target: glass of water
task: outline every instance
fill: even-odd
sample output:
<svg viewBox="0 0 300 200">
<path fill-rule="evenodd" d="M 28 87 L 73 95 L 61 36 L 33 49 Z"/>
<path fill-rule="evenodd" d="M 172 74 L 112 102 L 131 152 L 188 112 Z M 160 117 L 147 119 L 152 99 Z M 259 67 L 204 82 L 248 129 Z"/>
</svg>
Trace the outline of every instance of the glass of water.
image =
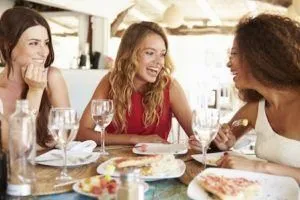
<svg viewBox="0 0 300 200">
<path fill-rule="evenodd" d="M 212 140 L 216 137 L 219 126 L 219 122 L 220 114 L 218 109 L 214 108 L 206 108 L 203 107 L 193 110 L 192 125 L 193 132 L 195 136 L 196 139 L 200 142 L 202 150 L 204 168 L 206 168 L 206 156 L 207 150 Z"/>
<path fill-rule="evenodd" d="M 55 178 L 58 183 L 63 183 L 72 180 L 72 177 L 67 174 L 67 144 L 75 139 L 78 130 L 79 124 L 79 120 L 77 114 L 75 110 L 71 108 L 51 108 L 49 115 L 48 125 L 49 133 L 58 144 L 63 150 L 64 154 L 63 164 L 63 168 L 61 172 L 59 177 Z"/>
<path fill-rule="evenodd" d="M 99 127 L 101 147 L 100 152 L 101 155 L 108 155 L 108 152 L 105 151 L 105 129 L 111 122 L 113 118 L 114 112 L 114 110 L 113 101 L 108 99 L 93 99 L 91 105 L 91 112 L 92 118 L 96 125 Z"/>
</svg>

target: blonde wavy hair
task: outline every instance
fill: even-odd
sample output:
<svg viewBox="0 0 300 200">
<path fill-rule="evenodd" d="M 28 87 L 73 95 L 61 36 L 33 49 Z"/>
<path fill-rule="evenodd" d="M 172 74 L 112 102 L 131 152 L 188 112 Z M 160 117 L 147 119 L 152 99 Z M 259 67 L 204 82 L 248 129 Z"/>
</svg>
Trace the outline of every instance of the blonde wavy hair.
<svg viewBox="0 0 300 200">
<path fill-rule="evenodd" d="M 143 96 L 143 102 L 144 111 L 143 122 L 146 127 L 156 122 L 158 125 L 163 103 L 163 90 L 171 79 L 171 74 L 174 69 L 173 64 L 168 54 L 168 42 L 166 34 L 158 24 L 151 22 L 141 22 L 132 24 L 125 32 L 122 38 L 114 65 L 109 78 L 111 88 L 108 96 L 113 100 L 115 108 L 115 117 L 113 122 L 116 126 L 119 133 L 126 133 L 127 122 L 126 117 L 126 113 L 131 114 L 131 97 L 134 90 L 134 79 L 139 68 L 138 54 L 141 44 L 148 35 L 153 34 L 158 34 L 164 41 L 166 49 L 165 63 L 155 82 L 147 84 Z"/>
</svg>

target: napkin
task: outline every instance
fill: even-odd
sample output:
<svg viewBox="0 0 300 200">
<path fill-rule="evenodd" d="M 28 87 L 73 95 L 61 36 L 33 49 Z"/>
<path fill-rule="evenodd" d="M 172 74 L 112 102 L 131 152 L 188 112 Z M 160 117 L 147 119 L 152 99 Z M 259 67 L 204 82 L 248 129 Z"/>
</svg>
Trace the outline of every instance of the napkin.
<svg viewBox="0 0 300 200">
<path fill-rule="evenodd" d="M 88 140 L 83 142 L 75 141 L 70 142 L 67 146 L 67 162 L 72 164 L 81 163 L 85 162 L 85 161 L 90 159 L 90 158 L 94 156 L 93 151 L 97 145 L 94 141 L 90 140 Z M 36 158 L 36 162 L 45 162 L 49 161 L 49 162 L 57 160 L 62 160 L 64 155 L 62 149 L 53 149 L 37 157 Z M 58 147 L 60 146 L 56 146 L 56 148 Z"/>
<path fill-rule="evenodd" d="M 93 151 L 97 145 L 93 140 L 87 140 L 83 142 L 74 141 L 70 143 L 67 147 L 68 150 L 66 151 L 71 152 L 93 152 Z"/>
</svg>

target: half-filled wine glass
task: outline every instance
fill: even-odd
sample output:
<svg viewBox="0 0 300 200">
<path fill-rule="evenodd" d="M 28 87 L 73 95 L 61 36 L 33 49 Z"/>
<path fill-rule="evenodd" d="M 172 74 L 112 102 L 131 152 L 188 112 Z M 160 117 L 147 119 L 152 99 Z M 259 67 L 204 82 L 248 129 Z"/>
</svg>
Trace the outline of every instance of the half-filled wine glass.
<svg viewBox="0 0 300 200">
<path fill-rule="evenodd" d="M 108 99 L 93 99 L 91 103 L 91 112 L 92 118 L 96 125 L 99 127 L 101 147 L 100 152 L 101 155 L 108 155 L 108 153 L 109 152 L 105 151 L 105 129 L 111 122 L 113 118 L 114 112 L 114 110 L 113 101 Z"/>
<path fill-rule="evenodd" d="M 219 128 L 219 124 L 220 114 L 218 109 L 214 108 L 208 108 L 202 107 L 194 110 L 193 109 L 192 126 L 193 132 L 195 136 L 196 139 L 200 142 L 202 150 L 204 168 L 206 168 L 206 158 L 207 150 L 209 146 L 212 141 L 216 136 Z"/>
<path fill-rule="evenodd" d="M 58 183 L 63 183 L 72 180 L 72 177 L 67 174 L 67 147 L 68 143 L 74 140 L 77 134 L 78 129 L 79 125 L 79 119 L 75 110 L 71 108 L 65 108 L 58 107 L 54 108 L 50 109 L 48 124 L 49 133 L 62 149 L 64 154 L 63 159 L 63 168 L 61 172 L 59 177 L 55 178 Z"/>
</svg>

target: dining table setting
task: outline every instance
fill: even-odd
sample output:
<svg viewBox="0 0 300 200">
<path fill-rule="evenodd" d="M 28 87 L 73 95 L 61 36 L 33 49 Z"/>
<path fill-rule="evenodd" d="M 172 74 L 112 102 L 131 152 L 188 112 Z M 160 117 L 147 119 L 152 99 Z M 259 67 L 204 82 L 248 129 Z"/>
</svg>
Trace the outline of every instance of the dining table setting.
<svg viewBox="0 0 300 200">
<path fill-rule="evenodd" d="M 72 177 L 71 181 L 59 185 L 55 179 L 60 173 L 63 164 L 62 159 L 58 159 L 61 154 L 59 154 L 60 149 L 51 149 L 40 152 L 36 159 L 36 185 L 34 195 L 40 200 L 61 199 L 65 200 L 72 199 L 115 199 L 114 195 L 110 198 L 104 198 L 100 195 L 96 195 L 82 190 L 81 185 L 92 177 L 103 177 L 112 163 L 119 158 L 130 158 L 163 155 L 171 155 L 175 158 L 172 162 L 168 164 L 163 174 L 157 175 L 146 175 L 140 174 L 140 178 L 143 182 L 144 194 L 144 199 L 148 200 L 153 199 L 193 199 L 197 200 L 204 199 L 213 199 L 210 193 L 200 186 L 199 181 L 208 175 L 214 174 L 221 177 L 239 178 L 242 177 L 250 180 L 254 183 L 259 183 L 260 190 L 256 192 L 256 196 L 252 199 L 292 199 L 299 200 L 299 186 L 294 180 L 290 178 L 244 171 L 218 168 L 215 163 L 225 152 L 209 152 L 206 157 L 206 168 L 204 168 L 203 161 L 203 155 L 198 151 L 188 148 L 188 144 L 170 144 L 148 143 L 134 145 L 112 145 L 106 146 L 107 155 L 98 155 L 99 147 L 92 141 L 86 141 L 84 142 L 72 141 L 68 150 L 68 157 L 67 164 L 68 174 Z M 252 159 L 259 159 L 254 156 L 256 155 L 243 154 L 239 151 L 234 150 L 226 153 L 237 155 L 245 156 Z M 120 174 L 117 168 L 109 175 L 114 179 L 120 179 Z"/>
<path fill-rule="evenodd" d="M 60 172 L 62 164 L 62 160 L 55 159 L 60 150 L 56 149 L 45 151 L 36 157 L 36 168 L 35 166 L 37 180 L 35 194 L 40 199 L 94 199 L 90 196 L 81 194 L 73 190 L 73 187 L 77 182 L 86 178 L 95 176 L 100 174 L 99 167 L 114 158 L 121 157 L 139 157 L 147 154 L 147 152 L 139 151 L 140 148 L 130 145 L 112 145 L 105 147 L 109 154 L 104 156 L 97 153 L 99 147 L 91 145 L 90 149 L 85 147 L 80 148 L 80 153 L 77 157 L 78 161 L 70 155 L 75 154 L 75 150 L 71 148 L 68 152 L 68 158 L 67 163 L 68 173 L 73 179 L 73 180 L 64 184 L 56 184 L 55 178 Z M 181 164 L 179 171 L 172 175 L 163 177 L 155 177 L 151 180 L 145 176 L 147 183 L 147 191 L 145 191 L 145 199 L 169 199 L 173 198 L 178 199 L 189 199 L 186 192 L 188 184 L 194 177 L 196 175 L 202 171 L 203 165 L 192 158 L 191 155 L 195 154 L 198 152 L 187 148 L 187 145 L 183 144 L 173 144 L 167 145 L 163 144 L 149 143 L 149 155 L 159 153 L 163 154 L 169 151 L 169 153 L 174 153 L 175 157 Z M 83 154 L 87 156 L 89 151 L 92 156 L 84 158 Z M 78 143 L 77 146 L 82 144 L 74 140 L 71 144 Z M 84 143 L 91 143 L 91 141 L 85 141 Z M 90 151 L 92 147 L 94 151 Z"/>
</svg>

